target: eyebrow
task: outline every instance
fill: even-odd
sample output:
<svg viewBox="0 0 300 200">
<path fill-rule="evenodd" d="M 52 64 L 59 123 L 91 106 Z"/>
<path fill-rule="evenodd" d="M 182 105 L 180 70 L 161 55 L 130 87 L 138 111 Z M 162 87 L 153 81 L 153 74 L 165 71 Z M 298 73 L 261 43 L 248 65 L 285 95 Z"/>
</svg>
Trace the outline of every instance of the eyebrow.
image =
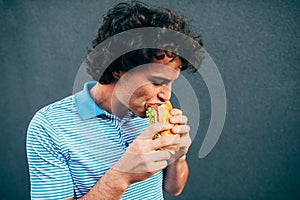
<svg viewBox="0 0 300 200">
<path fill-rule="evenodd" d="M 159 79 L 160 80 L 169 82 L 173 80 L 170 80 L 170 79 L 163 77 L 157 76 L 153 76 L 150 78 L 155 79 Z"/>
</svg>

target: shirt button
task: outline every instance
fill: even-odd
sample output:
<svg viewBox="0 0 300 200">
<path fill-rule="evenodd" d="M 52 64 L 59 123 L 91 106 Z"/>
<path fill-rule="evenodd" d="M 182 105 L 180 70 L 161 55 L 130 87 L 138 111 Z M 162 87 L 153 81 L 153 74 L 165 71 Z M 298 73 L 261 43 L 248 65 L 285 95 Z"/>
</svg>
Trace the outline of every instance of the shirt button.
<svg viewBox="0 0 300 200">
<path fill-rule="evenodd" d="M 105 114 L 101 114 L 96 116 L 99 118 L 100 118 L 104 119 L 107 118 Z"/>
<path fill-rule="evenodd" d="M 127 141 L 123 144 L 127 147 L 129 146 L 129 145 Z"/>
</svg>

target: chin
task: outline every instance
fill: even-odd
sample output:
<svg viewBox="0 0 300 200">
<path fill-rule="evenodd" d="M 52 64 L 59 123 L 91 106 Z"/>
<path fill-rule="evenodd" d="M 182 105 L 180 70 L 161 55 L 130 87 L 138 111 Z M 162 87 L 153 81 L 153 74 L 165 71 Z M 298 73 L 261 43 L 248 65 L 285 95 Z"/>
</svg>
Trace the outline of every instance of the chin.
<svg viewBox="0 0 300 200">
<path fill-rule="evenodd" d="M 142 118 L 147 118 L 145 113 L 142 114 L 144 115 L 138 116 Z"/>
<path fill-rule="evenodd" d="M 144 112 L 134 112 L 135 115 L 142 118 L 146 118 L 146 113 Z"/>
<path fill-rule="evenodd" d="M 135 115 L 142 118 L 146 118 L 146 110 L 144 109 L 140 110 L 142 111 L 137 110 L 133 111 L 132 109 L 132 111 Z"/>
<path fill-rule="evenodd" d="M 147 118 L 146 115 L 146 107 L 145 105 L 143 106 L 129 106 L 129 108 L 132 107 L 130 108 L 134 108 L 136 109 L 129 109 L 137 116 L 143 118 Z"/>
</svg>

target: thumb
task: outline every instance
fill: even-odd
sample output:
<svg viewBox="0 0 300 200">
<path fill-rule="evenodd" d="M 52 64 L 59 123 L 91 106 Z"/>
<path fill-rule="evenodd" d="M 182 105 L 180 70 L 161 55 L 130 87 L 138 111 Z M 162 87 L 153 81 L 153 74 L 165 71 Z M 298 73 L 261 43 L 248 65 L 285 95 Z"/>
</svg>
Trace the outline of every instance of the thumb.
<svg viewBox="0 0 300 200">
<path fill-rule="evenodd" d="M 167 122 L 163 122 L 165 123 L 156 123 L 151 125 L 142 132 L 137 138 L 138 139 L 150 139 L 154 136 L 153 135 L 161 131 L 168 130 L 172 128 L 173 126 L 173 125 Z"/>
</svg>

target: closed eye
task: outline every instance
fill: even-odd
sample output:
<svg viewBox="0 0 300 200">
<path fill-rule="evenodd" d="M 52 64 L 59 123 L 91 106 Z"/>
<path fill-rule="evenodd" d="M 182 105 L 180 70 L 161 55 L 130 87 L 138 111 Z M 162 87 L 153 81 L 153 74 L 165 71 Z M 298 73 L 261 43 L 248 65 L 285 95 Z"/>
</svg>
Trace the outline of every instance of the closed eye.
<svg viewBox="0 0 300 200">
<path fill-rule="evenodd" d="M 160 82 L 152 82 L 152 84 L 156 86 L 160 86 L 164 84 L 164 81 Z"/>
<path fill-rule="evenodd" d="M 159 86 L 168 84 L 170 82 L 167 80 L 163 80 L 159 81 L 152 81 L 152 84 L 156 86 Z"/>
</svg>

